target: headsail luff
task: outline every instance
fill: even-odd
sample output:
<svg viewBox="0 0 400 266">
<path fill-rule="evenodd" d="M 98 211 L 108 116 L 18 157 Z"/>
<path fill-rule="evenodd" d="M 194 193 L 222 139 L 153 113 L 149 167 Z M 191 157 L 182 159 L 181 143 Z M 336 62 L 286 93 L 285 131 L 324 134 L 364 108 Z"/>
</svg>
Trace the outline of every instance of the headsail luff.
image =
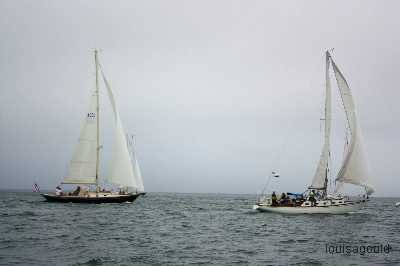
<svg viewBox="0 0 400 266">
<path fill-rule="evenodd" d="M 354 100 L 347 82 L 343 75 L 331 57 L 331 60 L 334 72 L 339 89 L 346 115 L 351 135 L 350 143 L 341 168 L 336 179 L 337 182 L 350 183 L 356 185 L 363 186 L 368 194 L 372 194 L 374 191 L 369 173 L 365 150 L 364 151 L 363 137 L 361 133 L 359 124 L 355 108 Z"/>
<path fill-rule="evenodd" d="M 137 177 L 132 164 L 128 148 L 127 141 L 125 133 L 116 104 L 113 92 L 100 66 L 101 72 L 108 94 L 112 107 L 114 115 L 115 123 L 115 132 L 114 143 L 112 147 L 112 155 L 110 163 L 109 172 L 107 179 L 111 182 L 120 186 L 121 187 L 128 187 L 135 188 L 139 190 L 140 186 L 137 182 Z"/>
<path fill-rule="evenodd" d="M 325 115 L 324 122 L 325 126 L 324 135 L 324 144 L 320 158 L 320 160 L 316 172 L 312 181 L 311 189 L 321 189 L 326 190 L 327 184 L 327 177 L 329 169 L 330 147 L 331 123 L 331 86 L 329 73 L 330 65 L 330 56 L 328 50 L 326 53 L 326 84 L 325 107 Z"/>
</svg>

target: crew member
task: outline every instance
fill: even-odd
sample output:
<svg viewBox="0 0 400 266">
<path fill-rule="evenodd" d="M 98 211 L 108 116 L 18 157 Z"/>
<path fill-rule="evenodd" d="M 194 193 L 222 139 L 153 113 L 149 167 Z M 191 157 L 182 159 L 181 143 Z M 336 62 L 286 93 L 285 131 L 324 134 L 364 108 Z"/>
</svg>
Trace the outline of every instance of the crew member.
<svg viewBox="0 0 400 266">
<path fill-rule="evenodd" d="M 271 197 L 272 201 L 272 206 L 277 206 L 277 197 L 275 193 L 276 192 L 273 192 Z"/>
<path fill-rule="evenodd" d="M 283 193 L 281 194 L 280 203 L 281 205 L 285 205 L 287 202 L 287 198 L 285 193 Z"/>
<path fill-rule="evenodd" d="M 73 191 L 72 195 L 77 196 L 78 196 L 81 190 L 81 187 L 80 186 L 76 186 L 78 187 Z"/>
<path fill-rule="evenodd" d="M 62 190 L 60 186 L 57 186 L 55 192 L 56 195 L 58 196 L 62 195 Z"/>
<path fill-rule="evenodd" d="M 309 198 L 307 199 L 311 202 L 311 206 L 315 206 L 316 201 L 315 194 L 315 193 L 313 189 L 309 194 Z"/>
</svg>

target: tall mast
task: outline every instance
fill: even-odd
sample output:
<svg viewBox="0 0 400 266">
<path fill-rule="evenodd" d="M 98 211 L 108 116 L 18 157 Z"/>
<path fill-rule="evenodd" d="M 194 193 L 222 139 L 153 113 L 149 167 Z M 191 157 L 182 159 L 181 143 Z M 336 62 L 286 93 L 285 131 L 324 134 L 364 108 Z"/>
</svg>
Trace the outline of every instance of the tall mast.
<svg viewBox="0 0 400 266">
<path fill-rule="evenodd" d="M 328 156 L 326 166 L 325 174 L 324 191 L 325 195 L 327 194 L 327 190 L 329 171 L 330 146 L 330 141 L 331 119 L 331 87 L 329 75 L 330 59 L 330 54 L 328 49 L 326 52 L 326 75 L 325 80 L 326 84 L 326 89 L 325 110 L 325 115 L 324 119 L 325 123 L 325 141 L 328 145 L 327 150 Z"/>
<path fill-rule="evenodd" d="M 324 118 L 322 119 L 324 122 L 324 143 L 321 154 L 319 162 L 311 185 L 308 189 L 315 189 L 321 191 L 326 195 L 327 187 L 327 180 L 329 169 L 330 147 L 331 118 L 331 88 L 329 74 L 330 63 L 330 59 L 329 50 L 326 53 L 326 71 L 325 80 L 326 84 L 325 93 L 325 103 Z"/>
<path fill-rule="evenodd" d="M 100 135 L 99 128 L 100 126 L 99 121 L 100 123 L 99 114 L 99 96 L 98 69 L 98 52 L 99 51 L 95 50 L 95 66 L 96 72 L 95 70 L 96 80 L 96 90 L 97 104 L 96 109 L 97 117 L 96 122 L 97 120 L 97 140 L 96 159 L 96 192 L 100 191 L 99 190 L 98 182 L 99 176 L 99 163 L 100 143 L 99 139 Z"/>
</svg>

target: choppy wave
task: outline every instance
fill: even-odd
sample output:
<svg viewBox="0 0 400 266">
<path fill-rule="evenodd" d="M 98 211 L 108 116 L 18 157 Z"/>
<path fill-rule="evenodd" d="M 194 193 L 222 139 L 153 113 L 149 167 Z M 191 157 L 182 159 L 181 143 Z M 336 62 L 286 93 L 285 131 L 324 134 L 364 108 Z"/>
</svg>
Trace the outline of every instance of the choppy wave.
<svg viewBox="0 0 400 266">
<path fill-rule="evenodd" d="M 37 193 L 1 193 L 0 198 L 0 264 L 45 265 L 184 265 L 192 264 L 239 265 L 323 265 L 328 264 L 335 265 L 400 264 L 400 235 L 399 208 L 394 207 L 395 199 L 374 199 L 368 208 L 357 213 L 337 216 L 311 215 L 289 216 L 256 212 L 251 210 L 254 199 L 254 195 L 185 194 L 151 193 L 131 204 L 109 204 L 93 205 L 46 203 Z M 326 244 L 367 245 L 379 244 L 392 244 L 393 250 L 388 254 L 327 254 Z"/>
</svg>

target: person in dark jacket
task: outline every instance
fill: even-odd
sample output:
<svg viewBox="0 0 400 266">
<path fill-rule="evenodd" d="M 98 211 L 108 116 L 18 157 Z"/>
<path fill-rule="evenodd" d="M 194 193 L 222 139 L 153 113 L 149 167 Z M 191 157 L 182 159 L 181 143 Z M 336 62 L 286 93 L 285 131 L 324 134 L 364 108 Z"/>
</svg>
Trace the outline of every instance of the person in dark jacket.
<svg viewBox="0 0 400 266">
<path fill-rule="evenodd" d="M 280 200 L 280 204 L 283 205 L 287 204 L 287 201 L 288 199 L 285 193 L 282 193 L 281 196 Z"/>
<path fill-rule="evenodd" d="M 78 196 L 81 190 L 81 187 L 80 186 L 76 186 L 78 187 L 74 190 L 76 191 L 73 191 L 72 195 L 77 196 Z"/>
<path fill-rule="evenodd" d="M 278 205 L 277 202 L 277 197 L 275 193 L 276 192 L 273 192 L 271 197 L 272 201 L 272 206 L 277 206 Z"/>
<path fill-rule="evenodd" d="M 315 206 L 316 204 L 316 195 L 313 189 L 309 194 L 309 198 L 307 199 L 311 202 L 311 206 Z"/>
</svg>

